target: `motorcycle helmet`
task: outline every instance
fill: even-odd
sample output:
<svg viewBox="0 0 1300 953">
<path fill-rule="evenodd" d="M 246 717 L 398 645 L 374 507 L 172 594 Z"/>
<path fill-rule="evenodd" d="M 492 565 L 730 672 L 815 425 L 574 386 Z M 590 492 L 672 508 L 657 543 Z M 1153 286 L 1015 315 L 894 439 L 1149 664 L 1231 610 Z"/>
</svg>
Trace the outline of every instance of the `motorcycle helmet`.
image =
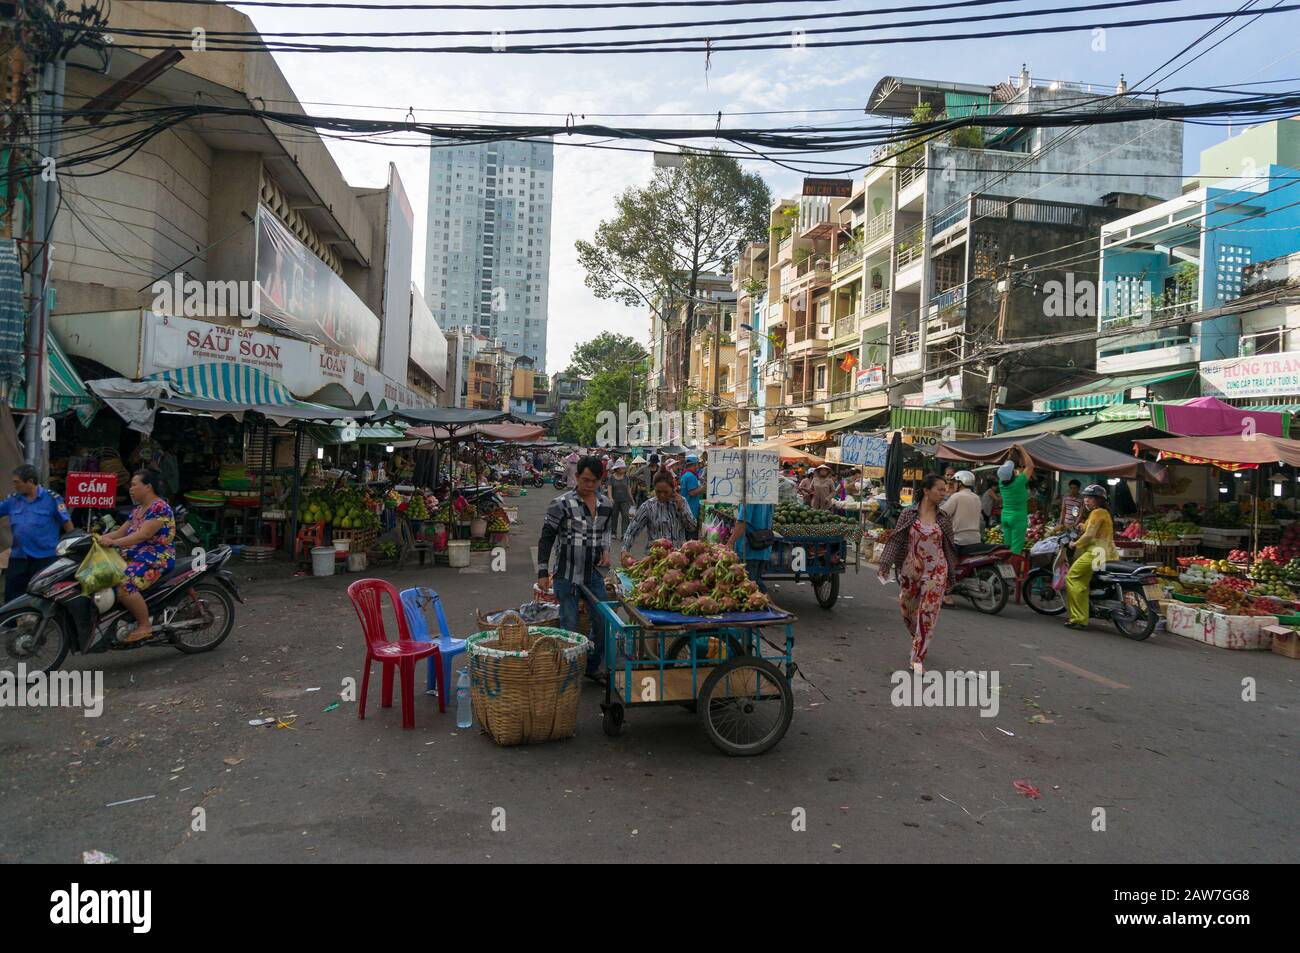
<svg viewBox="0 0 1300 953">
<path fill-rule="evenodd" d="M 973 473 L 968 470 L 959 470 L 953 475 L 953 479 L 962 484 L 968 488 L 974 488 L 976 480 Z"/>
<path fill-rule="evenodd" d="M 115 590 L 111 588 L 105 588 L 94 592 L 92 598 L 97 611 L 101 614 L 108 612 L 112 607 L 116 600 Z"/>
<path fill-rule="evenodd" d="M 1108 494 L 1106 488 L 1099 484 L 1089 484 L 1082 492 L 1082 497 L 1093 497 L 1098 499 L 1104 503 L 1108 501 Z"/>
</svg>

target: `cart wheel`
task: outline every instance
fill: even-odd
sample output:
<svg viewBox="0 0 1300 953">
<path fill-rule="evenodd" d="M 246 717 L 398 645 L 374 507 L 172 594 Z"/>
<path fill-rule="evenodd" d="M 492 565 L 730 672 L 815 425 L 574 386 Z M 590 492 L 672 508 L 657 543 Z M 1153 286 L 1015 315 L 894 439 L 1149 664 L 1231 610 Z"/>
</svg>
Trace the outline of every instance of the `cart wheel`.
<svg viewBox="0 0 1300 953">
<path fill-rule="evenodd" d="M 687 634 L 675 638 L 669 645 L 666 655 L 667 660 L 690 661 L 690 647 L 698 638 L 699 650 L 699 659 L 722 659 L 722 642 L 725 638 L 727 659 L 745 655 L 744 646 L 738 638 L 730 634 L 722 636 L 709 636 L 707 640 Z"/>
<path fill-rule="evenodd" d="M 716 747 L 730 756 L 751 756 L 764 753 L 776 745 L 786 733 L 792 718 L 793 699 L 789 684 L 779 668 L 766 660 L 751 655 L 732 660 L 714 669 L 700 689 L 697 701 L 698 711 L 705 733 Z"/>
<path fill-rule="evenodd" d="M 613 703 L 603 712 L 602 727 L 605 734 L 610 737 L 615 737 L 621 734 L 624 721 L 624 705 Z"/>
<path fill-rule="evenodd" d="M 831 574 L 825 576 L 813 577 L 812 581 L 815 595 L 820 606 L 825 609 L 830 609 L 837 601 L 839 589 L 839 574 Z"/>
</svg>

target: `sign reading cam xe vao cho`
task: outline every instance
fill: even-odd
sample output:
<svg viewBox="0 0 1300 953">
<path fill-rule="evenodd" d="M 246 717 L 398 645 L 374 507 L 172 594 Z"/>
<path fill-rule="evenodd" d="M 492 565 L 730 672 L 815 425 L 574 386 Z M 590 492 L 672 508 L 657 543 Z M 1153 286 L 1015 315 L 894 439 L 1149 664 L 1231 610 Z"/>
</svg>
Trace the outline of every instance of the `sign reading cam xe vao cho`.
<svg viewBox="0 0 1300 953">
<path fill-rule="evenodd" d="M 1276 396 L 1300 394 L 1300 351 L 1259 355 L 1203 363 L 1199 366 L 1203 395 L 1227 398 Z"/>
</svg>

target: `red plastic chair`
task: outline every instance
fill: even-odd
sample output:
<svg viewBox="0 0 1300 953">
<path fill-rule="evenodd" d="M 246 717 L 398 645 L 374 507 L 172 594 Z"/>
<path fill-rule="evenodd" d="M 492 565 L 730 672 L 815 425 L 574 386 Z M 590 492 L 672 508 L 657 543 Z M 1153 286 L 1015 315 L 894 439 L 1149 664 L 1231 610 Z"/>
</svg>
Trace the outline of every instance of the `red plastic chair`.
<svg viewBox="0 0 1300 953">
<path fill-rule="evenodd" d="M 325 545 L 325 523 L 322 521 L 314 523 L 300 525 L 295 541 L 294 554 L 295 561 L 303 559 L 305 552 L 306 558 L 310 559 L 310 549 Z"/>
<path fill-rule="evenodd" d="M 351 584 L 347 591 L 359 617 L 367 646 L 359 704 L 358 717 L 364 720 L 371 663 L 378 660 L 383 666 L 381 707 L 392 707 L 394 668 L 400 670 L 402 699 L 402 724 L 404 729 L 414 728 L 415 667 L 418 660 L 429 657 L 437 672 L 439 697 L 444 699 L 446 689 L 443 681 L 440 651 L 436 643 L 414 641 L 411 636 L 397 589 L 386 581 L 378 579 L 364 579 Z M 382 613 L 383 597 L 385 593 L 393 605 L 398 627 L 398 641 L 388 641 Z"/>
</svg>

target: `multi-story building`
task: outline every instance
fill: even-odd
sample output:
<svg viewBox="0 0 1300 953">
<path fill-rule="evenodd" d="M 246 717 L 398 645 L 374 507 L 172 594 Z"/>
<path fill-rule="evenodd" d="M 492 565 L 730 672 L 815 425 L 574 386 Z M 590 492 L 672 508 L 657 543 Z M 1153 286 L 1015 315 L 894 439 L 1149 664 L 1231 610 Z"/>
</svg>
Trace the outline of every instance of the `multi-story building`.
<svg viewBox="0 0 1300 953">
<path fill-rule="evenodd" d="M 727 313 L 734 312 L 735 297 L 730 276 L 710 272 L 698 275 L 694 303 L 683 300 L 658 301 L 651 312 L 650 375 L 647 385 L 646 406 L 648 410 L 684 410 L 711 406 L 712 390 L 692 381 L 692 355 L 694 345 L 702 331 L 711 334 Z"/>
<path fill-rule="evenodd" d="M 1020 127 L 1015 117 L 1036 111 L 1113 109 L 1124 100 L 1074 83 L 1035 81 L 1024 71 L 1006 83 L 986 86 L 886 77 L 876 85 L 867 108 L 873 114 L 912 119 L 919 107 L 932 116 L 970 114 L 1006 116 L 1007 126 L 965 130 L 884 154 L 840 211 L 832 245 L 833 349 L 858 347 L 852 381 L 835 373 L 830 417 L 860 413 L 862 390 L 888 389 L 891 404 L 987 410 L 989 402 L 988 367 L 968 362 L 990 341 L 1089 328 L 1093 315 L 1053 311 L 1047 301 L 1050 280 L 1092 281 L 1096 274 L 1078 258 L 1104 224 L 1131 208 L 1153 204 L 1178 192 L 1183 133 L 1179 124 L 1154 121 L 1096 124 L 1069 129 Z M 1020 405 L 1056 385 L 1092 358 L 1087 346 L 1041 350 L 1001 369 L 1008 402 Z M 998 281 L 1017 271 L 1026 272 L 1008 283 L 1006 315 L 999 315 Z"/>
<path fill-rule="evenodd" d="M 549 389 L 551 406 L 550 410 L 557 414 L 563 414 L 574 404 L 580 401 L 585 397 L 588 381 L 566 372 L 557 372 L 551 376 Z"/>
<path fill-rule="evenodd" d="M 513 352 L 532 358 L 537 368 L 545 369 L 548 316 L 549 261 L 553 181 L 553 145 L 548 142 L 504 142 L 431 149 L 426 249 L 425 286 L 429 306 L 444 327 L 473 327 L 476 333 L 498 340 Z"/>
<path fill-rule="evenodd" d="M 1300 212 L 1291 193 L 1300 171 L 1300 120 L 1291 119 L 1256 126 L 1202 151 L 1198 175 L 1187 180 L 1182 195 L 1113 222 L 1102 229 L 1100 268 L 1102 283 L 1096 359 L 1097 373 L 1114 377 L 1193 371 L 1199 363 L 1227 360 L 1254 351 L 1290 347 L 1267 317 L 1244 320 L 1236 314 L 1201 317 L 1242 295 L 1244 275 L 1252 265 L 1300 250 Z"/>
<path fill-rule="evenodd" d="M 143 148 L 87 166 L 82 177 L 61 177 L 60 208 L 53 227 L 54 334 L 93 376 L 141 378 L 199 365 L 242 364 L 282 385 L 296 397 L 344 407 L 423 405 L 429 399 L 409 388 L 412 212 L 393 166 L 381 188 L 358 188 L 347 183 L 320 136 L 253 117 L 223 124 L 199 117 L 158 130 Z M 250 50 L 216 57 L 187 55 L 129 95 L 133 106 L 284 103 L 287 110 L 300 109 L 293 91 L 270 53 Z M 257 35 L 251 20 L 228 5 L 202 6 L 183 14 L 152 3 L 123 0 L 111 7 L 108 29 L 200 29 Z M 68 104 L 84 104 L 118 88 L 136 65 L 134 56 L 113 57 L 107 64 L 89 47 L 78 47 L 69 55 L 65 94 Z M 123 131 L 84 122 L 65 126 L 61 148 L 66 155 L 101 149 Z"/>
<path fill-rule="evenodd" d="M 534 410 L 537 414 L 548 414 L 553 413 L 555 409 L 552 404 L 550 390 L 550 380 L 544 371 L 533 371 Z"/>
<path fill-rule="evenodd" d="M 743 444 L 762 441 L 767 431 L 766 410 L 770 402 L 774 406 L 781 402 L 781 380 L 768 381 L 767 366 L 771 357 L 771 345 L 765 331 L 768 276 L 767 260 L 769 253 L 769 242 L 754 242 L 745 247 L 733 266 L 732 287 L 736 296 L 735 325 L 735 355 L 733 372 L 733 396 L 736 406 L 736 440 L 728 441 Z"/>
</svg>

